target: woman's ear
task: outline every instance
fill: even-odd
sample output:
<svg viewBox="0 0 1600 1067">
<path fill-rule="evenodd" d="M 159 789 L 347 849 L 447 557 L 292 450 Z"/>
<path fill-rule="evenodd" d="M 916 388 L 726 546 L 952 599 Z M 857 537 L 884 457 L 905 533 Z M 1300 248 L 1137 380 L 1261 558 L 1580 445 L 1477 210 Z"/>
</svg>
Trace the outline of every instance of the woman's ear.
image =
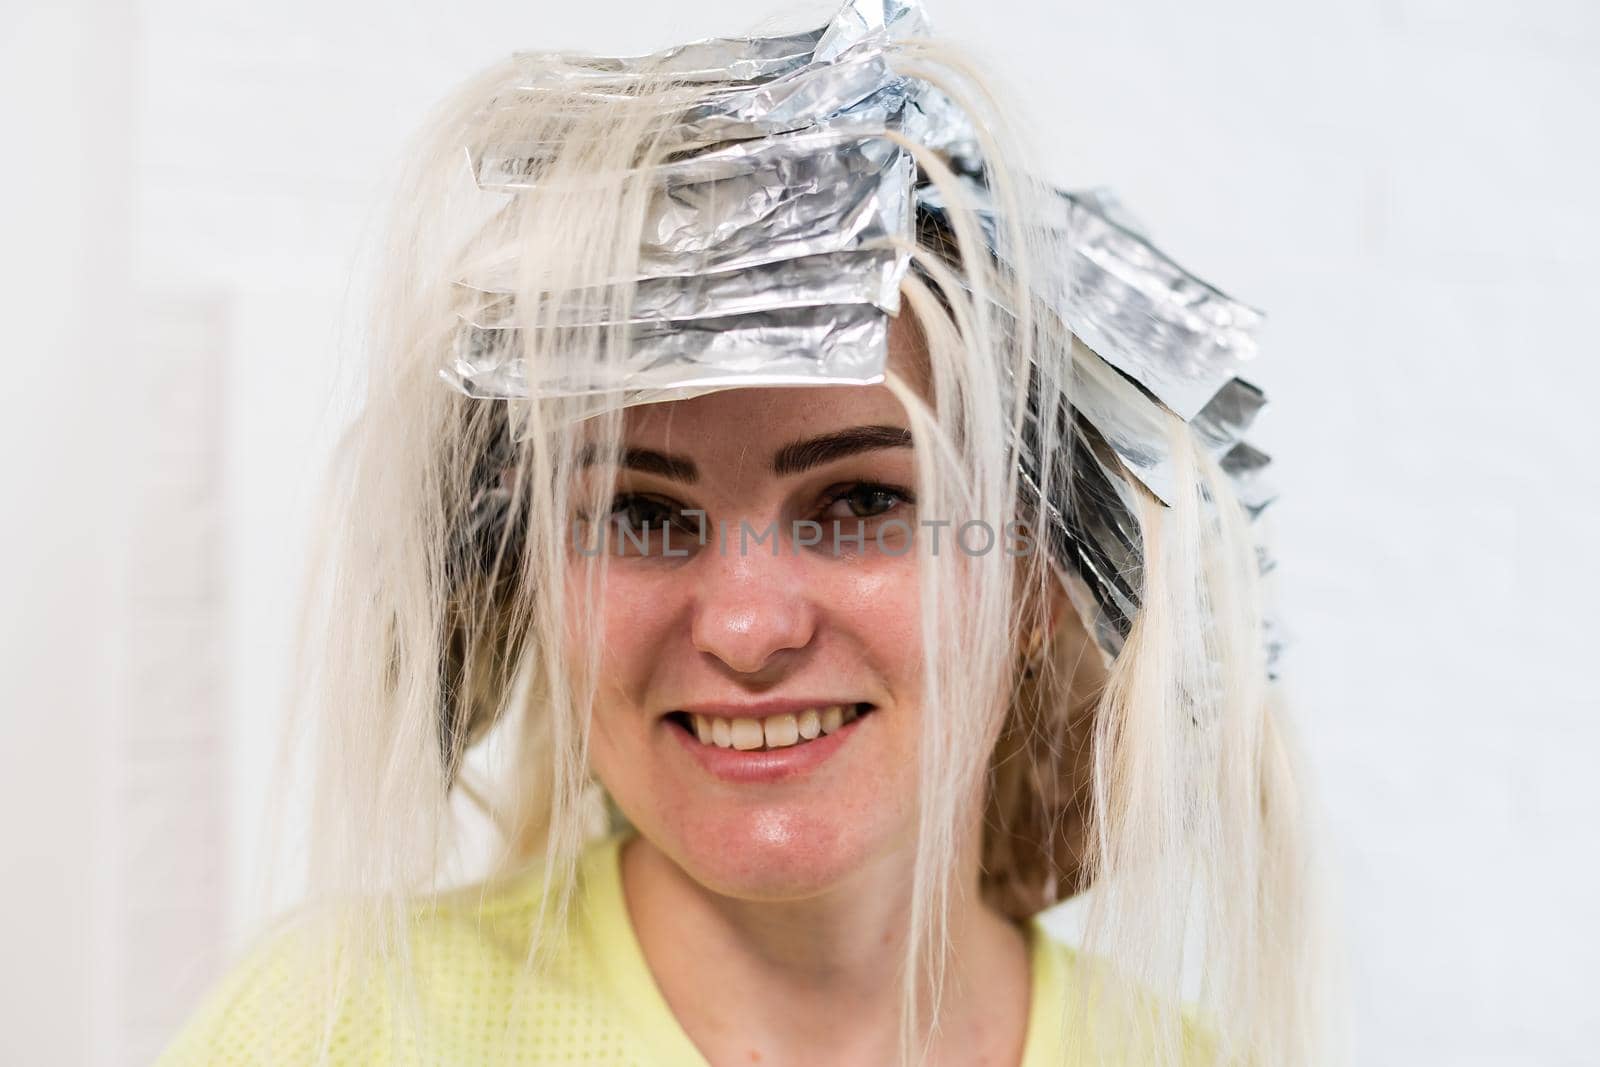
<svg viewBox="0 0 1600 1067">
<path fill-rule="evenodd" d="M 1065 584 L 1055 570 L 1053 565 L 1046 563 L 1043 568 L 1043 592 L 1042 597 L 1038 586 L 1033 584 L 1029 570 L 1023 567 L 1018 576 L 1027 582 L 1022 617 L 1028 625 L 1023 637 L 1023 651 L 1029 659 L 1054 643 L 1061 634 L 1063 626 L 1075 618 Z"/>
<path fill-rule="evenodd" d="M 1052 643 L 1061 630 L 1066 614 L 1070 609 L 1070 599 L 1067 593 L 1065 584 L 1055 576 L 1052 568 L 1052 578 L 1049 583 L 1048 600 L 1044 614 L 1045 636 L 1045 644 Z"/>
<path fill-rule="evenodd" d="M 1034 619 L 1023 636 L 1021 653 L 1027 675 L 1032 677 L 1041 661 L 1053 654 L 1063 634 L 1063 628 L 1076 619 L 1063 583 L 1052 572 L 1048 578 L 1044 601 L 1036 612 L 1029 612 L 1026 617 Z"/>
</svg>

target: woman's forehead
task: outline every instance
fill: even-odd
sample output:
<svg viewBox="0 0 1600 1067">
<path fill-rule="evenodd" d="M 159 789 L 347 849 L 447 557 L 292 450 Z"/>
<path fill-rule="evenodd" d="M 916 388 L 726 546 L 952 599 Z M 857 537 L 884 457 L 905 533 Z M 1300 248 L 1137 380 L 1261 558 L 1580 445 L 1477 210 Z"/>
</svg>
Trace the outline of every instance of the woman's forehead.
<svg viewBox="0 0 1600 1067">
<path fill-rule="evenodd" d="M 908 426 L 903 406 L 885 385 L 836 384 L 813 386 L 773 386 L 728 388 L 688 399 L 643 405 L 626 410 L 623 430 L 629 442 L 675 440 L 684 447 L 721 444 L 740 446 L 771 439 L 789 439 L 806 434 L 819 434 L 854 425 Z"/>
</svg>

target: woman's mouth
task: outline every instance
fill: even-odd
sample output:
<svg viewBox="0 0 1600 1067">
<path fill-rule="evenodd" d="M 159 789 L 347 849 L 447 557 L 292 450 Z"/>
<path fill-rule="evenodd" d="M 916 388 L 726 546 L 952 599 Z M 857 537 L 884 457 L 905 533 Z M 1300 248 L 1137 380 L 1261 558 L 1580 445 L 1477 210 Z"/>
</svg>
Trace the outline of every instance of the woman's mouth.
<svg viewBox="0 0 1600 1067">
<path fill-rule="evenodd" d="M 667 719 L 699 742 L 702 746 L 751 752 L 765 752 L 801 746 L 834 733 L 874 709 L 874 704 L 862 703 L 822 706 L 760 718 L 731 718 L 676 711 L 668 714 Z"/>
</svg>

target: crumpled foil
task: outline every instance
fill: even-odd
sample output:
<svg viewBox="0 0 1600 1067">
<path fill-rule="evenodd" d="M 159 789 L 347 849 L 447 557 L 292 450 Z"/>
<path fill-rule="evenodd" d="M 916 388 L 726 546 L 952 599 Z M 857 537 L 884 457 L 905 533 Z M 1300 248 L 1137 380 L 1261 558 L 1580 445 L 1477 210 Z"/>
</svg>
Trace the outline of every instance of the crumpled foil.
<svg viewBox="0 0 1600 1067">
<path fill-rule="evenodd" d="M 953 191 L 973 209 L 1003 267 L 1002 225 L 985 182 L 978 133 L 944 92 L 895 70 L 896 42 L 928 33 L 929 23 L 917 0 L 848 0 L 828 24 L 811 31 L 763 37 L 711 38 L 645 56 L 612 58 L 563 53 L 516 53 L 516 79 L 480 114 L 488 139 L 465 146 L 468 164 L 479 189 L 509 198 L 456 276 L 460 324 L 442 378 L 469 397 L 581 396 L 600 408 L 690 396 L 721 387 L 773 384 L 872 384 L 883 380 L 889 326 L 910 261 L 905 249 L 925 226 L 943 227 Z M 1024 220 L 1052 235 L 1063 256 L 1029 276 L 1034 298 L 1074 334 L 1068 406 L 1040 403 L 1046 386 L 1032 379 L 1019 467 L 1027 507 L 1039 518 L 1071 598 L 1105 654 L 1116 655 L 1138 610 L 1143 557 L 1130 476 L 1165 503 L 1174 493 L 1165 409 L 1180 417 L 1229 479 L 1252 519 L 1276 497 L 1264 473 L 1270 459 L 1244 439 L 1266 399 L 1246 378 L 1262 314 L 1193 275 L 1160 251 L 1109 190 L 1097 188 L 1028 201 L 1048 217 Z M 494 132 L 514 128 L 518 107 L 578 116 L 597 103 L 628 103 L 663 77 L 675 84 L 660 103 L 666 124 L 661 161 L 648 166 L 652 191 L 635 274 L 548 297 L 554 303 L 519 309 L 517 295 L 538 282 L 537 266 L 518 261 L 515 197 L 537 186 L 562 144 L 508 140 Z M 524 356 L 524 329 L 575 330 L 613 322 L 626 325 L 627 353 L 620 365 L 603 367 L 551 358 L 532 368 Z M 1071 423 L 1055 430 L 1073 451 L 1065 483 L 1037 463 L 1039 419 L 1046 410 Z M 890 132 L 932 149 L 958 177 L 955 190 L 939 189 Z M 1281 645 L 1276 624 L 1268 624 L 1269 672 Z"/>
<path fill-rule="evenodd" d="M 872 384 L 882 381 L 887 349 L 888 317 L 870 303 L 839 306 L 784 308 L 747 314 L 629 324 L 627 360 L 615 371 L 617 388 L 662 390 L 693 387 L 790 384 Z M 469 396 L 485 399 L 529 394 L 518 332 L 465 326 L 457 333 L 455 360 L 449 379 Z M 586 364 L 556 362 L 542 369 L 537 390 L 544 395 L 582 395 L 596 392 L 593 367 Z"/>
</svg>

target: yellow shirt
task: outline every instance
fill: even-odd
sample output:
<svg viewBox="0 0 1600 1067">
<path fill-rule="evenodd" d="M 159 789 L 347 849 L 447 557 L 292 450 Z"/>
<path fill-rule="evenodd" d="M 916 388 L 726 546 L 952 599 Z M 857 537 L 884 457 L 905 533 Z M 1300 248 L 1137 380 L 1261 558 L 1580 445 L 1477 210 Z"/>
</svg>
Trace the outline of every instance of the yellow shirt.
<svg viewBox="0 0 1600 1067">
<path fill-rule="evenodd" d="M 625 907 L 619 861 L 620 834 L 594 842 L 581 857 L 569 933 L 547 968 L 531 976 L 525 965 L 526 945 L 537 914 L 540 886 L 537 873 L 526 874 L 487 896 L 460 894 L 425 912 L 412 941 L 413 1002 L 430 1045 L 421 1049 L 398 1022 L 386 980 L 357 977 L 324 1033 L 319 969 L 291 962 L 281 943 L 270 943 L 225 978 L 157 1062 L 157 1067 L 313 1064 L 324 1038 L 330 1065 L 444 1064 L 451 1067 L 589 1065 L 655 1067 L 709 1067 L 673 1016 L 650 972 Z M 1032 985 L 1023 1067 L 1059 1067 L 1087 1062 L 1082 1041 L 1064 1042 L 1074 950 L 1051 938 L 1037 921 L 1028 924 Z"/>
</svg>

